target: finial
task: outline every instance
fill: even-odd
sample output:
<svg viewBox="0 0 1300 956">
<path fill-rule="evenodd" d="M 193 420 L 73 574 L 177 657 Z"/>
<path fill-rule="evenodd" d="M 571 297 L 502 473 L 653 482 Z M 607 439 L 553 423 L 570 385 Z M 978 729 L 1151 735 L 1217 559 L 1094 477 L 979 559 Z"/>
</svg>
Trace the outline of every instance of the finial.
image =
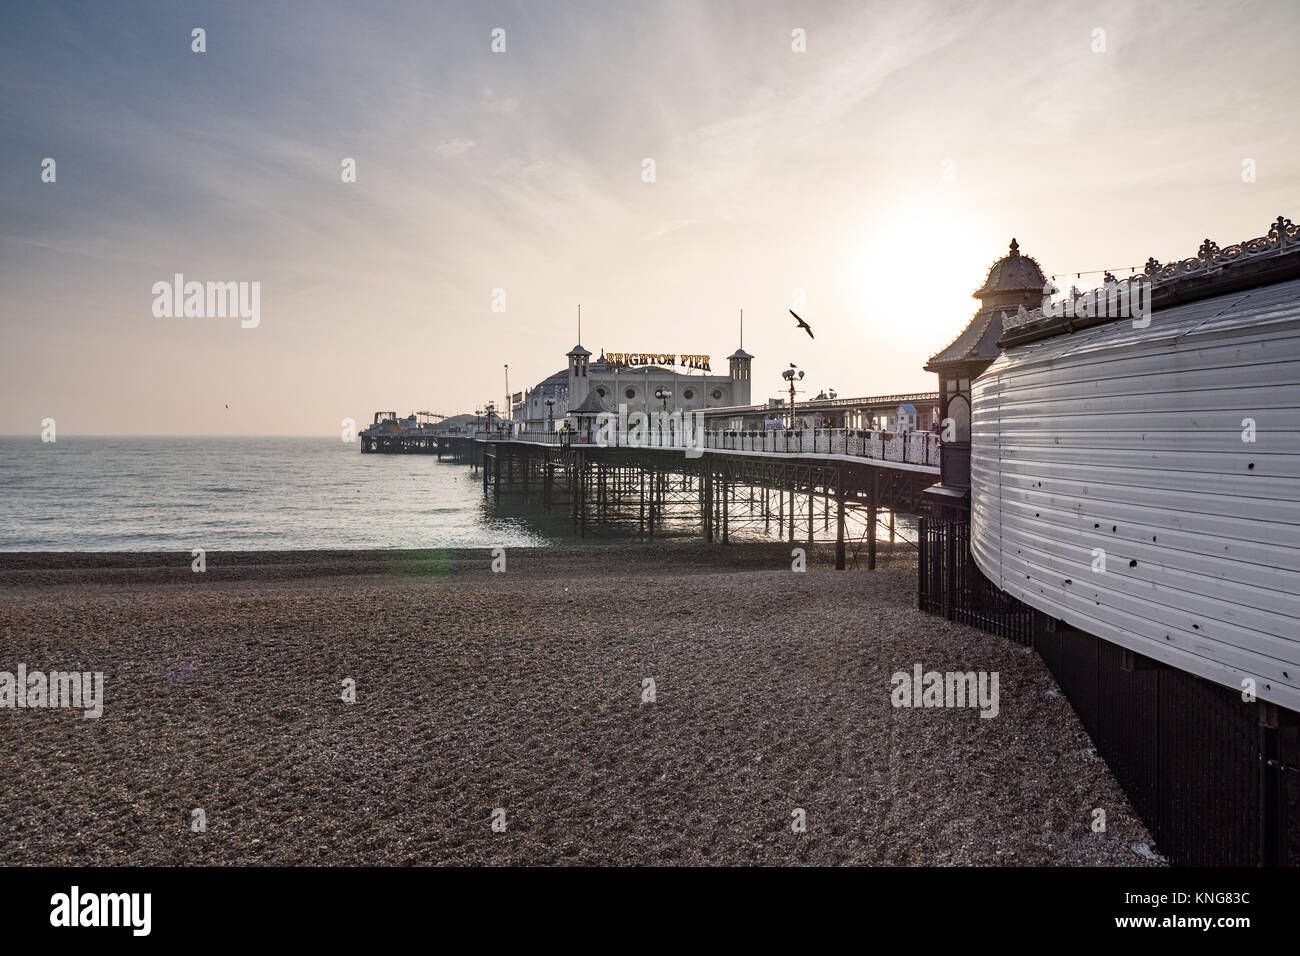
<svg viewBox="0 0 1300 956">
<path fill-rule="evenodd" d="M 740 339 L 739 346 L 742 351 L 743 349 L 743 307 L 740 311 Z"/>
<path fill-rule="evenodd" d="M 1019 248 L 1018 243 L 1014 237 L 1012 238 L 1010 245 L 1010 257 L 1017 257 L 1019 254 Z"/>
<path fill-rule="evenodd" d="M 578 345 L 581 346 L 581 305 L 578 303 Z"/>
</svg>

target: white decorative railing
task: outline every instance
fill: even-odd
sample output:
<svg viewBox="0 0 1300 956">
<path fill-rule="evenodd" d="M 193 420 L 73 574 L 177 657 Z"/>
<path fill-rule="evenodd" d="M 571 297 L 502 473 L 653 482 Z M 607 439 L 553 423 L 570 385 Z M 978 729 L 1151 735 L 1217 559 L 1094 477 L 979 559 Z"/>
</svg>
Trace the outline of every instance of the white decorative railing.
<svg viewBox="0 0 1300 956">
<path fill-rule="evenodd" d="M 705 433 L 704 448 L 718 450 L 757 451 L 785 454 L 832 454 L 932 466 L 939 466 L 941 441 L 938 435 L 926 432 L 898 434 L 852 429 L 802 429 L 798 430 L 736 431 L 711 431 Z"/>
<path fill-rule="evenodd" d="M 829 454 L 931 466 L 939 466 L 941 442 L 938 435 L 928 432 L 892 433 L 852 429 L 764 430 L 710 431 L 703 433 L 703 447 L 707 449 L 779 454 Z M 565 432 L 524 429 L 516 431 L 514 435 L 498 433 L 479 433 L 475 436 L 492 440 L 514 440 L 549 444 L 606 447 L 598 438 L 599 429 L 581 427 Z M 682 440 L 670 429 L 650 428 L 637 433 L 615 433 L 614 447 L 683 448 Z"/>
</svg>

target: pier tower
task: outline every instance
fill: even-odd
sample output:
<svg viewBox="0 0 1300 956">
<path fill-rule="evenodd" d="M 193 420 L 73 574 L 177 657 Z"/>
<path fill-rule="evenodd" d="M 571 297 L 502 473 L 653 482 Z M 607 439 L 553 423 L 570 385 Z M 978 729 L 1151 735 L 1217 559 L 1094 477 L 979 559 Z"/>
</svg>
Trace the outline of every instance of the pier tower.
<svg viewBox="0 0 1300 956">
<path fill-rule="evenodd" d="M 591 353 L 579 343 L 567 353 L 568 361 L 568 404 L 570 408 L 577 408 L 585 399 L 590 391 L 589 364 Z"/>
<path fill-rule="evenodd" d="M 750 405 L 751 401 L 751 363 L 754 356 L 744 351 L 742 347 L 728 357 L 730 378 L 733 382 L 732 404 L 740 406 Z"/>
<path fill-rule="evenodd" d="M 1041 305 L 1046 279 L 1036 259 L 1020 254 L 1018 242 L 1012 238 L 1008 254 L 993 264 L 983 285 L 972 296 L 981 302 L 981 307 L 959 335 L 944 349 L 929 359 L 924 369 L 938 373 L 942 421 L 951 423 L 950 433 L 943 435 L 942 488 L 933 493 L 964 496 L 970 485 L 970 467 L 972 382 L 1000 355 L 997 341 L 1003 332 L 1002 314 L 1024 307 L 1031 310 Z"/>
</svg>

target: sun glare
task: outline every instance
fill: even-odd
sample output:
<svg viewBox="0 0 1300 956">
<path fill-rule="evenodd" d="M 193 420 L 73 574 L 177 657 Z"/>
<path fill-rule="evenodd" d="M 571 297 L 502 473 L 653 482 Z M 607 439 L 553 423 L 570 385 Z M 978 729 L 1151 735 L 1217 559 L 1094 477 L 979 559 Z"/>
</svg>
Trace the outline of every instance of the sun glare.
<svg viewBox="0 0 1300 956">
<path fill-rule="evenodd" d="M 929 210 L 913 211 L 900 210 L 896 216 L 886 217 L 848 256 L 844 266 L 849 272 L 849 291 L 857 305 L 868 335 L 922 350 L 937 351 L 963 328 L 979 305 L 971 296 L 988 266 L 1001 254 L 996 248 L 984 248 L 964 221 Z"/>
</svg>

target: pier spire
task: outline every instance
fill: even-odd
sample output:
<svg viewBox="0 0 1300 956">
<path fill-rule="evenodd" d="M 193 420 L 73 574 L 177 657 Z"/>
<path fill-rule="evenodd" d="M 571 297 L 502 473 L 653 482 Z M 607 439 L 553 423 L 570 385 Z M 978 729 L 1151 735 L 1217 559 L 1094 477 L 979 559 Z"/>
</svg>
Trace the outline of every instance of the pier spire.
<svg viewBox="0 0 1300 956">
<path fill-rule="evenodd" d="M 740 344 L 736 351 L 728 357 L 730 377 L 732 381 L 732 398 L 735 405 L 749 405 L 751 398 L 751 363 L 753 356 L 743 350 L 743 309 L 740 309 L 739 324 Z"/>
</svg>

